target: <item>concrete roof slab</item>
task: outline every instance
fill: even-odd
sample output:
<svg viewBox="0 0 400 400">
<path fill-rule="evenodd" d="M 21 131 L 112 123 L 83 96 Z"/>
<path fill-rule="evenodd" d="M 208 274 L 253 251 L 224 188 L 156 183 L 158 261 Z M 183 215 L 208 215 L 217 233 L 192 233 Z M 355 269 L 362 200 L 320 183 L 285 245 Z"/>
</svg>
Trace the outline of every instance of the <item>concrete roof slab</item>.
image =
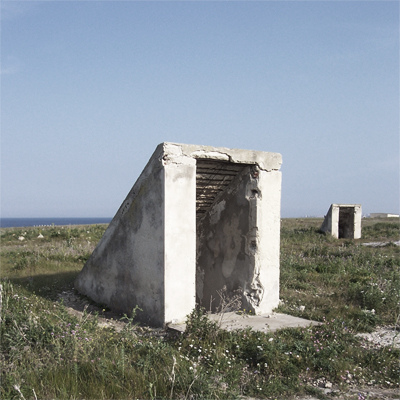
<svg viewBox="0 0 400 400">
<path fill-rule="evenodd" d="M 209 159 L 225 161 L 238 164 L 257 164 L 260 169 L 268 171 L 275 170 L 279 170 L 282 163 L 282 157 L 280 153 L 258 151 L 238 149 L 234 149 L 223 147 L 203 146 L 195 145 L 164 142 L 158 146 L 162 146 L 164 153 L 169 155 L 190 157 L 196 159 Z"/>
</svg>

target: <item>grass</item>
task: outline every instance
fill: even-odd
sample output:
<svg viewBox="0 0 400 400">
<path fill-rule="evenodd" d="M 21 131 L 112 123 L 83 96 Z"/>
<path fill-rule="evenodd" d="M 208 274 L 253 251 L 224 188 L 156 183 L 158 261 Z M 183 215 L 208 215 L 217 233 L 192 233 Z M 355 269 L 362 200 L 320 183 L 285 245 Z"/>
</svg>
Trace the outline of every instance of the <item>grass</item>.
<svg viewBox="0 0 400 400">
<path fill-rule="evenodd" d="M 361 242 L 380 241 L 399 241 L 399 223 L 379 222 L 371 226 L 369 221 L 363 231 L 363 240 L 339 240 L 319 233 L 317 221 L 311 220 L 307 226 L 293 228 L 290 220 L 283 220 L 281 234 L 281 297 L 284 303 L 279 307 L 279 311 L 320 321 L 324 318 L 343 318 L 348 326 L 356 331 L 369 331 L 379 324 L 393 324 L 399 315 L 400 287 L 400 277 L 399 273 L 400 259 L 398 246 L 392 245 L 377 248 L 363 246 Z"/>
<path fill-rule="evenodd" d="M 230 399 L 242 396 L 261 398 L 288 398 L 295 394 L 311 394 L 320 398 L 326 397 L 317 384 L 328 381 L 344 393 L 353 385 L 393 389 L 399 387 L 399 350 L 393 346 L 380 347 L 371 345 L 354 333 L 371 331 L 380 325 L 395 326 L 399 320 L 400 262 L 399 247 L 390 244 L 383 247 L 365 247 L 362 242 L 399 240 L 399 222 L 363 220 L 363 238 L 359 240 L 337 240 L 318 232 L 322 219 L 283 219 L 281 233 L 281 303 L 277 311 L 320 321 L 323 325 L 307 328 L 285 329 L 272 333 L 256 332 L 248 329 L 231 332 L 221 331 L 215 323 L 210 322 L 202 310 L 195 310 L 188 316 L 186 333 L 182 334 L 168 334 L 136 325 L 133 318 L 129 318 L 122 331 L 98 326 L 98 314 L 70 315 L 63 304 L 57 301 L 60 292 L 72 289 L 74 279 L 105 230 L 105 225 L 72 227 L 16 228 L 1 229 L 1 272 L 2 294 L 1 331 L 1 379 L 0 398 L 5 399 L 156 399 Z M 361 399 L 356 393 L 348 398 Z"/>
</svg>

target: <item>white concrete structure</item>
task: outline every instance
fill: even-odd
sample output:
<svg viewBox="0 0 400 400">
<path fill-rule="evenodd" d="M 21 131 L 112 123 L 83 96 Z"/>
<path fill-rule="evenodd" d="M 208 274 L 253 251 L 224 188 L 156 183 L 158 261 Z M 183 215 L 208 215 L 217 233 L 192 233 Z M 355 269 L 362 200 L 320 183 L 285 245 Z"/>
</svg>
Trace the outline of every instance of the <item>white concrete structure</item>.
<svg viewBox="0 0 400 400">
<path fill-rule="evenodd" d="M 383 213 L 370 213 L 369 217 L 372 218 L 399 218 L 399 214 Z"/>
<path fill-rule="evenodd" d="M 182 322 L 197 304 L 216 310 L 220 299 L 217 293 L 225 287 L 228 296 L 241 289 L 243 307 L 257 314 L 270 313 L 279 303 L 280 202 L 281 188 L 281 154 L 170 143 L 163 143 L 158 146 L 145 168 L 118 211 L 75 282 L 76 289 L 100 303 L 106 304 L 115 311 L 129 314 L 136 305 L 143 310 L 137 315 L 142 321 L 155 326 L 162 326 L 170 322 Z"/>
<path fill-rule="evenodd" d="M 346 238 L 357 239 L 361 238 L 361 224 L 362 210 L 360 204 L 332 204 L 330 207 L 322 225 L 320 231 L 329 233 L 336 238 Z"/>
</svg>

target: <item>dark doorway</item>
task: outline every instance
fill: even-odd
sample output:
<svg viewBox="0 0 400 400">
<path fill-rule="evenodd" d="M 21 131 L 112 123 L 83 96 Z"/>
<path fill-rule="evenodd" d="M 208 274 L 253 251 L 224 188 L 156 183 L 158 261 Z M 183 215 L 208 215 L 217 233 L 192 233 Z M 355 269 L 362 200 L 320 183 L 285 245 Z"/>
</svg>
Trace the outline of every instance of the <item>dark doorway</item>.
<svg viewBox="0 0 400 400">
<path fill-rule="evenodd" d="M 354 238 L 354 207 L 340 207 L 339 210 L 339 238 Z"/>
</svg>

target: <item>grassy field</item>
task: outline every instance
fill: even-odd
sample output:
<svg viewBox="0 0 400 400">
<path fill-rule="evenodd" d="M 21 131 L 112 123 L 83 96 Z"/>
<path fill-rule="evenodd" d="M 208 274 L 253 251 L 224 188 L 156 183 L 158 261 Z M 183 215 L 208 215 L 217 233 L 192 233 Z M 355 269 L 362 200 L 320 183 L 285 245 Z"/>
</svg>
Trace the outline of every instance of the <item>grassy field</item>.
<svg viewBox="0 0 400 400">
<path fill-rule="evenodd" d="M 399 220 L 363 220 L 362 240 L 337 240 L 318 232 L 322 219 L 283 219 L 281 231 L 281 303 L 277 311 L 323 322 L 317 327 L 280 330 L 274 333 L 263 333 L 246 330 L 227 332 L 221 330 L 207 319 L 202 310 L 194 310 L 187 320 L 187 332 L 178 335 L 138 326 L 131 317 L 120 332 L 111 326 L 101 327 L 97 322 L 107 310 L 100 308 L 98 314 L 83 313 L 72 315 L 59 300 L 60 293 L 72 290 L 74 280 L 105 230 L 106 225 L 1 229 L 1 272 L 2 294 L 1 330 L 1 379 L 0 398 L 5 399 L 175 399 L 288 398 L 295 394 L 311 394 L 320 398 L 336 398 L 338 391 L 351 399 L 364 400 L 364 394 L 349 391 L 355 387 L 390 389 L 399 388 L 400 368 L 399 364 L 400 350 L 393 345 L 376 346 L 357 336 L 358 332 L 370 332 L 380 326 L 398 328 L 400 311 L 400 262 L 399 247 L 390 242 L 399 240 Z M 388 242 L 382 247 L 363 246 L 363 242 Z M 324 384 L 335 389 L 329 396 L 321 388 Z"/>
</svg>

